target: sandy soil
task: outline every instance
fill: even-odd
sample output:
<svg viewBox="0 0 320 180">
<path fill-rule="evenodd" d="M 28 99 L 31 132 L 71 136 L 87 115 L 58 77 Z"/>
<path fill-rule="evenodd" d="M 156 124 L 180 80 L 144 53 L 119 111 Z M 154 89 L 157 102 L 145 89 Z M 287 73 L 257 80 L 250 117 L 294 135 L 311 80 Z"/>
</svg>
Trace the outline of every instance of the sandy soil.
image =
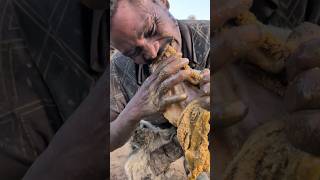
<svg viewBox="0 0 320 180">
<path fill-rule="evenodd" d="M 110 179 L 113 180 L 125 180 L 127 179 L 125 173 L 124 166 L 130 152 L 131 151 L 129 143 L 128 143 L 116 150 L 111 153 L 110 154 Z"/>
</svg>

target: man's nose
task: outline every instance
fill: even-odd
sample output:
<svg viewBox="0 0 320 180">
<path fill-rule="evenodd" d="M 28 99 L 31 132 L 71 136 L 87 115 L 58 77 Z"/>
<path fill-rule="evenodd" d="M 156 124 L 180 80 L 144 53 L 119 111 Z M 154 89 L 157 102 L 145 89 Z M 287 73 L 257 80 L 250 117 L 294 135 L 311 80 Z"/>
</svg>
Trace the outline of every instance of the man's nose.
<svg viewBox="0 0 320 180">
<path fill-rule="evenodd" d="M 152 59 L 156 58 L 160 47 L 160 45 L 158 41 L 154 41 L 152 42 L 148 42 L 146 43 L 144 49 L 145 47 L 144 58 L 147 59 Z"/>
</svg>

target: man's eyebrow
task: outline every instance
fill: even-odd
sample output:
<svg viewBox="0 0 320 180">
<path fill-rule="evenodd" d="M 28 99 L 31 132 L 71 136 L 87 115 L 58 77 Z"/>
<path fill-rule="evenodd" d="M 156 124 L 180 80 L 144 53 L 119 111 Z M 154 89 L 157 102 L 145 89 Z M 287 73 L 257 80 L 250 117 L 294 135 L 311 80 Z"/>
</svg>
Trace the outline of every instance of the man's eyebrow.
<svg viewBox="0 0 320 180">
<path fill-rule="evenodd" d="M 136 32 L 137 37 L 139 38 L 143 37 L 143 36 L 149 25 L 149 18 L 152 18 L 149 16 L 145 18 L 144 23 L 141 29 Z"/>
</svg>

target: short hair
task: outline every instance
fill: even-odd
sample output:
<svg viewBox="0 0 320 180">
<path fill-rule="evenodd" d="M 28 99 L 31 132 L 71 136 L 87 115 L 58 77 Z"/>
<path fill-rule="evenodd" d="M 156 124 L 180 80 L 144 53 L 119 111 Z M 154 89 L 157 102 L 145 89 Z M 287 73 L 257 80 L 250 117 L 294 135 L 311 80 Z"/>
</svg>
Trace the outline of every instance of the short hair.
<svg viewBox="0 0 320 180">
<path fill-rule="evenodd" d="M 110 0 L 110 15 L 111 19 L 112 17 L 116 12 L 117 8 L 118 0 Z M 169 1 L 168 0 L 164 0 L 166 1 L 164 2 L 167 8 L 169 9 L 170 7 Z M 137 0 L 131 0 L 128 2 L 133 3 L 138 3 L 141 1 Z M 155 0 L 153 0 L 154 3 L 159 3 Z"/>
</svg>

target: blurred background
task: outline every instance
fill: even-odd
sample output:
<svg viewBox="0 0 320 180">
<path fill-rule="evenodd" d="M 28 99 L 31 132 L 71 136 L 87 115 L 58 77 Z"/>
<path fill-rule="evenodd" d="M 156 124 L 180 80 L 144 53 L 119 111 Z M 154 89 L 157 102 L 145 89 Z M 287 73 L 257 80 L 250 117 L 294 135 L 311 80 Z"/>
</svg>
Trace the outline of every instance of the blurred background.
<svg viewBox="0 0 320 180">
<path fill-rule="evenodd" d="M 187 19 L 206 20 L 210 20 L 210 0 L 169 0 L 170 6 L 170 11 L 173 16 L 177 19 L 184 20 L 182 19 Z"/>
</svg>

